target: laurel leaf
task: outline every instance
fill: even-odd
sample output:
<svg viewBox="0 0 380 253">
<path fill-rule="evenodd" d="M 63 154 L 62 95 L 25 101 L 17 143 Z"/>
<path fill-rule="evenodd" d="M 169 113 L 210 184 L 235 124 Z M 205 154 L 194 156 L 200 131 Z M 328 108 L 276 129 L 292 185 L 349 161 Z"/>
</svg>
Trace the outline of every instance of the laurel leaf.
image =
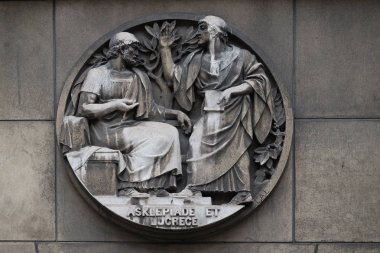
<svg viewBox="0 0 380 253">
<path fill-rule="evenodd" d="M 154 23 L 153 28 L 154 34 L 157 35 L 158 38 L 160 34 L 160 29 L 158 24 L 156 23 Z"/>
<path fill-rule="evenodd" d="M 156 35 L 152 27 L 151 27 L 147 25 L 146 24 L 145 28 L 148 33 L 153 37 L 158 38 L 158 35 Z"/>
</svg>

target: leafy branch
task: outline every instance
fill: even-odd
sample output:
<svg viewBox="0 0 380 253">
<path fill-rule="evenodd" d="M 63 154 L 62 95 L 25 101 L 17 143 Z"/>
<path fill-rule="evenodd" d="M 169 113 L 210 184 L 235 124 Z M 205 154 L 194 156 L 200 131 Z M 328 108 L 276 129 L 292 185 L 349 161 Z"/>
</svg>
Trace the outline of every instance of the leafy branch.
<svg viewBox="0 0 380 253">
<path fill-rule="evenodd" d="M 166 98 L 166 106 L 171 108 L 173 96 L 171 88 L 172 88 L 171 83 L 166 83 L 163 77 L 163 72 L 159 50 L 159 42 L 161 34 L 167 31 L 170 37 L 174 42 L 171 47 L 173 56 L 173 61 L 177 63 L 184 55 L 193 51 L 197 48 L 197 43 L 196 32 L 192 26 L 188 27 L 183 36 L 179 35 L 180 31 L 176 27 L 176 21 L 168 22 L 164 21 L 160 27 L 158 23 L 154 23 L 152 26 L 145 25 L 145 29 L 150 38 L 146 36 L 141 36 L 142 47 L 140 50 L 146 55 L 144 66 L 150 78 L 154 79 L 161 91 L 162 95 Z"/>
<path fill-rule="evenodd" d="M 95 53 L 92 57 L 88 62 L 89 65 L 91 65 L 91 68 L 94 68 L 104 64 L 107 62 L 107 57 L 106 57 L 108 49 L 108 47 L 102 47 L 104 48 L 100 51 L 102 52 Z"/>
<path fill-rule="evenodd" d="M 262 183 L 266 180 L 270 179 L 275 171 L 275 163 L 282 151 L 282 147 L 284 139 L 285 133 L 281 130 L 285 122 L 285 112 L 283 104 L 281 95 L 278 91 L 278 87 L 272 90 L 272 94 L 274 98 L 274 102 L 275 120 L 272 127 L 270 133 L 273 139 L 274 136 L 274 141 L 258 148 L 254 149 L 254 161 L 259 164 L 259 169 L 255 173 L 256 179 L 254 180 L 258 183 Z"/>
</svg>

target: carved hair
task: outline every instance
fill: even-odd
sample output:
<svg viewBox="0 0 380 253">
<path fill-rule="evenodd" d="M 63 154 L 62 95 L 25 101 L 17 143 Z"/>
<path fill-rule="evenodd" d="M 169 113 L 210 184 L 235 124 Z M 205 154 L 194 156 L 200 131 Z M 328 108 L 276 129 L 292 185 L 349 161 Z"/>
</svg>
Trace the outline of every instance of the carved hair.
<svg viewBox="0 0 380 253">
<path fill-rule="evenodd" d="M 111 59 L 117 57 L 120 52 L 121 54 L 123 49 L 124 50 L 129 46 L 134 46 L 140 44 L 139 40 L 132 33 L 126 32 L 120 32 L 113 35 L 114 36 L 110 39 L 109 46 L 109 50 L 106 55 L 107 59 Z"/>
<path fill-rule="evenodd" d="M 228 28 L 227 24 L 222 18 L 210 15 L 208 16 L 206 16 L 200 20 L 199 19 L 199 23 L 203 23 L 201 22 L 207 23 L 208 27 L 215 31 L 215 35 L 214 36 L 220 39 L 225 45 L 228 41 L 228 34 L 227 32 Z"/>
<path fill-rule="evenodd" d="M 139 41 L 132 33 L 126 32 L 121 32 L 117 33 L 110 39 L 109 46 L 111 48 L 115 45 L 120 44 L 118 43 L 122 42 L 127 45 L 131 44 L 135 42 L 139 42 Z"/>
<path fill-rule="evenodd" d="M 129 44 L 124 43 L 123 41 L 119 41 L 119 42 L 110 48 L 106 54 L 106 58 L 109 60 L 110 59 L 116 58 L 119 54 L 122 54 L 124 50 L 131 46 L 134 47 L 139 47 L 142 45 L 138 42 L 134 42 Z"/>
</svg>

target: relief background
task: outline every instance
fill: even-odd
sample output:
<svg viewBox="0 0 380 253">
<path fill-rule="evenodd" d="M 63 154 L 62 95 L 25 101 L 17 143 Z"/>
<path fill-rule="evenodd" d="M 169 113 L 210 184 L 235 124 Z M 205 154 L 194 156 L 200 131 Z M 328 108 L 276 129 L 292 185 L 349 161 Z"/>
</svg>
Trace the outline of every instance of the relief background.
<svg viewBox="0 0 380 253">
<path fill-rule="evenodd" d="M 146 0 L 114 1 L 0 1 L 0 8 L 0 252 L 66 252 L 201 252 L 353 252 L 374 253 L 380 251 L 380 74 L 380 2 L 375 0 L 335 0 L 329 1 L 285 0 L 263 1 L 254 0 L 216 1 L 150 1 Z M 99 38 L 123 23 L 139 17 L 166 12 L 186 12 L 220 16 L 243 32 L 265 55 L 267 67 L 276 72 L 278 80 L 283 83 L 293 104 L 294 122 L 294 140 L 287 167 L 278 184 L 264 203 L 249 217 L 223 233 L 206 239 L 201 242 L 194 241 L 183 244 L 155 244 L 133 234 L 106 220 L 87 204 L 73 186 L 66 172 L 66 165 L 57 149 L 54 128 L 57 103 L 65 79 L 76 62 L 88 47 Z"/>
</svg>

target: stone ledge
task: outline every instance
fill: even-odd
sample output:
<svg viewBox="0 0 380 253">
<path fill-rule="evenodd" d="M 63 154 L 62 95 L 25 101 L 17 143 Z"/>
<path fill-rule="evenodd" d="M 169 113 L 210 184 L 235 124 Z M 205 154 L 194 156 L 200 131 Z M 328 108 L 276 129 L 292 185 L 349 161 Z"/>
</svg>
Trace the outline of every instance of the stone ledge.
<svg viewBox="0 0 380 253">
<path fill-rule="evenodd" d="M 240 210 L 245 206 L 241 205 L 212 205 L 210 197 L 177 197 L 173 196 L 167 197 L 149 197 L 137 198 L 109 196 L 98 196 L 100 197 L 95 197 L 100 203 L 113 212 L 122 217 L 127 218 L 131 221 L 136 223 L 164 229 L 186 229 L 194 227 L 199 227 L 216 222 L 232 215 Z"/>
<path fill-rule="evenodd" d="M 195 253 L 234 253 L 232 252 L 241 253 L 314 253 L 315 246 L 311 244 L 296 244 L 274 243 L 214 243 L 192 244 L 171 244 L 167 243 L 159 244 L 123 243 L 41 243 L 38 245 L 39 253 L 62 253 L 60 252 L 69 253 L 102 253 L 106 252 L 119 253 L 132 252 L 145 253 L 149 253 L 153 252 L 158 253 Z"/>
<path fill-rule="evenodd" d="M 19 242 L 0 242 L 0 253 L 36 253 L 35 251 L 35 247 L 34 243 L 30 242 L 31 243 Z"/>
</svg>

